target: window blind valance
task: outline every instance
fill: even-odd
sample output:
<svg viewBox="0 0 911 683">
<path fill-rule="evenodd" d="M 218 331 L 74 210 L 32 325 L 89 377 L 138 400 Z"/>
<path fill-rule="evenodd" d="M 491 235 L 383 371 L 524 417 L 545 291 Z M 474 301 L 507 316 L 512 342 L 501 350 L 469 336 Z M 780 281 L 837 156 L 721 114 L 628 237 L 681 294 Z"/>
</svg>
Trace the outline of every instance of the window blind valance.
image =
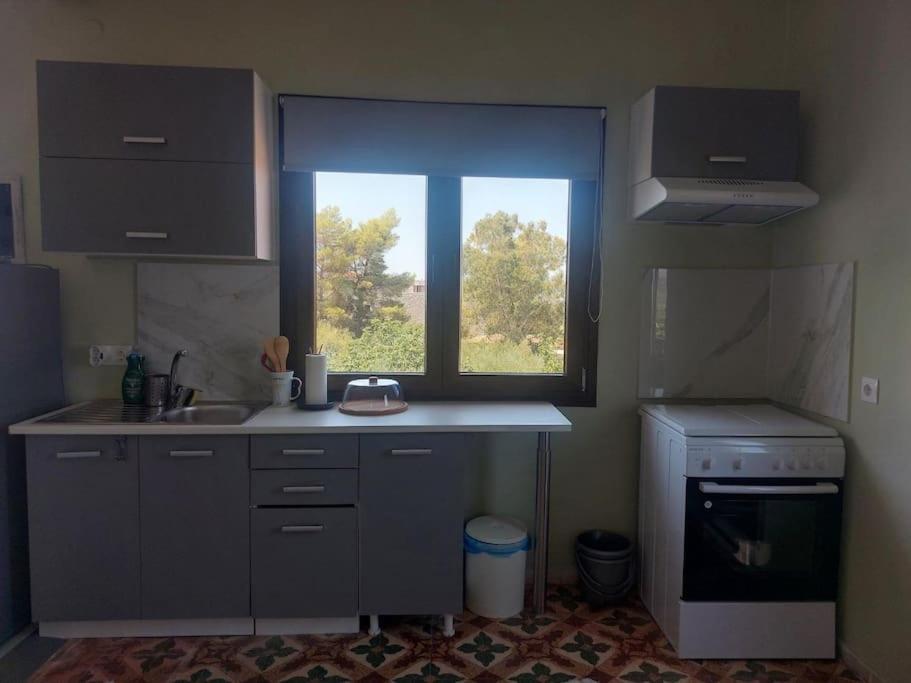
<svg viewBox="0 0 911 683">
<path fill-rule="evenodd" d="M 374 172 L 452 176 L 475 176 L 598 179 L 603 141 L 603 110 L 599 108 L 414 102 L 285 95 L 282 99 L 283 133 L 283 169 L 290 171 L 311 171 Z"/>
</svg>

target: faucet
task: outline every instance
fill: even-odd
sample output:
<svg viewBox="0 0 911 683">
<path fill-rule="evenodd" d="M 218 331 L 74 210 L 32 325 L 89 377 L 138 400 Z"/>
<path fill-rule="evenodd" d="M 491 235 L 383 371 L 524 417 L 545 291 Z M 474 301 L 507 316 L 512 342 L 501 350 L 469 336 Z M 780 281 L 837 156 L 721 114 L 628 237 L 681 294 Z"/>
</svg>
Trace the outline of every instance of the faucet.
<svg viewBox="0 0 911 683">
<path fill-rule="evenodd" d="M 181 358 L 188 355 L 188 351 L 185 348 L 176 352 L 171 363 L 169 379 L 169 393 L 167 405 L 167 409 L 172 409 L 177 407 L 181 407 L 184 399 L 184 388 L 176 382 L 179 363 Z"/>
</svg>

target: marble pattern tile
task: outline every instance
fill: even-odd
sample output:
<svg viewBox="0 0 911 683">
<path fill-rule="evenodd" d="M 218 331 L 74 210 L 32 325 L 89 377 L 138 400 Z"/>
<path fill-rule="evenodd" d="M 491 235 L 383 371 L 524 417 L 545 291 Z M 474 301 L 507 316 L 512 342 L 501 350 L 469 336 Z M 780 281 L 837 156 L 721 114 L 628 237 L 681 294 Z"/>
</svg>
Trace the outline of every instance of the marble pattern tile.
<svg viewBox="0 0 911 683">
<path fill-rule="evenodd" d="M 180 362 L 179 383 L 203 390 L 203 400 L 232 400 L 269 399 L 269 390 L 266 373 L 258 363 L 263 337 L 279 334 L 279 275 L 277 266 L 261 265 L 222 265 L 159 263 L 138 263 L 137 268 L 137 345 L 146 357 L 149 371 L 166 373 L 175 350 L 185 348 L 190 353 Z"/>
<path fill-rule="evenodd" d="M 769 368 L 770 397 L 782 403 L 841 420 L 848 420 L 853 315 L 854 263 L 843 263 L 775 269 L 772 275 Z"/>
<path fill-rule="evenodd" d="M 641 289 L 641 315 L 639 377 L 639 398 L 673 397 L 684 398 L 744 398 L 767 396 L 766 365 L 768 349 L 769 271 L 764 269 L 679 269 L 651 268 L 644 271 Z"/>
</svg>

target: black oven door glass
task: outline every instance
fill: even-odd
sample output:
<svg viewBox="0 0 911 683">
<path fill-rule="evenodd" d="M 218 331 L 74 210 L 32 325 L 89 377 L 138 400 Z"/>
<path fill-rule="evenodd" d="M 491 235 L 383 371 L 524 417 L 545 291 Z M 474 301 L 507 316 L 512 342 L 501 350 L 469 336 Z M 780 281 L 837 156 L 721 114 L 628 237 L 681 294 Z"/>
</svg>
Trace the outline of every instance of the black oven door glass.
<svg viewBox="0 0 911 683">
<path fill-rule="evenodd" d="M 683 599 L 693 601 L 830 601 L 836 598 L 842 502 L 841 480 L 691 479 L 687 481 Z"/>
</svg>

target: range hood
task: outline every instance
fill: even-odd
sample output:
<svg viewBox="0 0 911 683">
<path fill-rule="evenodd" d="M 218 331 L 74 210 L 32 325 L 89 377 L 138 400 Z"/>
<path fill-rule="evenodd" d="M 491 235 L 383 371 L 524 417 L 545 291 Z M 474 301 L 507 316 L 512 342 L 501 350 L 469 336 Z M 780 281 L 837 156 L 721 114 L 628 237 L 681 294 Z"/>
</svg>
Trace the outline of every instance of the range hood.
<svg viewBox="0 0 911 683">
<path fill-rule="evenodd" d="M 817 204 L 820 195 L 801 183 L 794 181 L 743 180 L 727 178 L 690 178 L 654 177 L 637 184 L 631 188 L 630 202 L 632 218 L 638 221 L 711 224 L 737 224 L 754 225 L 766 223 Z"/>
<path fill-rule="evenodd" d="M 629 212 L 631 220 L 649 222 L 756 225 L 766 223 L 817 204 L 820 196 L 797 180 L 799 141 L 799 95 L 798 91 L 733 89 L 678 86 L 656 86 L 634 103 L 631 110 L 630 145 Z"/>
</svg>

